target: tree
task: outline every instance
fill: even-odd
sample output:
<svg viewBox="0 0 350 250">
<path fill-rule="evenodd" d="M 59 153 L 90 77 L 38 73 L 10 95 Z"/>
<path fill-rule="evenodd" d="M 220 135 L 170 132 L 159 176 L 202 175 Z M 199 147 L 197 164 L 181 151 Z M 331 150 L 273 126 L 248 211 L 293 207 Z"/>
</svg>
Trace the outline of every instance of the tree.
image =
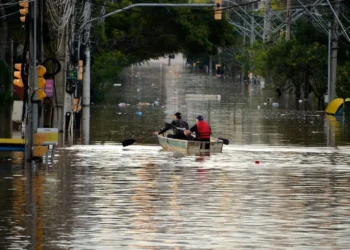
<svg viewBox="0 0 350 250">
<path fill-rule="evenodd" d="M 215 55 L 218 51 L 218 47 L 226 47 L 233 44 L 235 36 L 233 26 L 228 23 L 224 18 L 220 21 L 215 21 L 213 15 L 214 11 L 213 8 L 186 8 L 148 7 L 146 8 L 137 8 L 111 16 L 105 19 L 103 23 L 94 27 L 92 40 L 96 41 L 92 44 L 93 56 L 92 70 L 93 74 L 92 84 L 93 88 L 100 87 L 102 82 L 110 82 L 117 77 L 122 68 L 134 63 L 138 63 L 170 54 L 181 52 L 188 56 L 197 57 L 205 55 Z M 122 1 L 121 3 L 112 4 L 106 9 L 110 11 L 124 7 L 131 3 Z M 106 65 L 105 61 L 108 61 L 109 65 L 100 70 L 103 65 Z M 187 1 L 175 1 L 179 3 L 187 3 Z M 163 2 L 175 3 L 172 1 L 160 1 Z"/>
<path fill-rule="evenodd" d="M 350 62 L 346 62 L 343 66 L 338 66 L 337 73 L 336 92 L 338 96 L 339 97 L 343 99 L 349 98 L 350 96 Z"/>
<path fill-rule="evenodd" d="M 311 85 L 311 89 L 313 93 L 314 93 L 318 100 L 318 109 L 324 109 L 324 104 L 323 100 L 324 96 L 327 91 L 327 47 L 316 42 L 315 42 L 309 46 L 306 52 L 306 57 L 308 58 L 307 62 L 309 73 L 309 81 Z"/>
<path fill-rule="evenodd" d="M 267 80 L 266 88 L 278 89 L 282 92 L 286 91 L 293 87 L 297 98 L 301 98 L 301 90 L 304 89 L 304 98 L 308 99 L 309 93 L 314 92 L 318 100 L 320 109 L 322 105 L 322 100 L 327 88 L 327 48 L 317 42 L 306 43 L 297 39 L 293 39 L 286 41 L 282 38 L 273 40 L 276 42 L 264 43 L 257 42 L 251 47 L 246 49 L 244 53 L 238 57 L 246 74 L 250 71 L 265 77 Z"/>
<path fill-rule="evenodd" d="M 336 94 L 337 92 L 338 97 L 342 98 L 343 100 L 343 114 L 345 114 L 345 103 L 346 103 L 345 99 L 350 97 L 350 62 L 346 62 L 343 66 L 338 66 L 337 71 Z"/>
<path fill-rule="evenodd" d="M 93 88 L 91 89 L 92 93 L 92 101 L 98 103 L 103 101 L 105 97 L 105 89 L 112 85 L 110 84 L 117 79 L 119 74 L 126 65 L 127 60 L 123 54 L 118 51 L 106 51 L 102 53 L 97 52 L 94 56 L 93 65 L 91 75 L 91 79 L 93 83 Z"/>
<path fill-rule="evenodd" d="M 252 59 L 251 71 L 255 73 L 263 76 L 268 79 L 267 88 L 279 89 L 283 92 L 288 90 L 293 85 L 296 89 L 296 94 L 298 97 L 303 79 L 304 73 L 301 69 L 301 65 L 305 62 L 301 59 L 302 53 L 302 48 L 298 46 L 296 40 L 284 41 L 284 39 L 280 39 L 275 43 L 264 44 L 258 43 L 250 49 L 250 55 Z"/>
</svg>

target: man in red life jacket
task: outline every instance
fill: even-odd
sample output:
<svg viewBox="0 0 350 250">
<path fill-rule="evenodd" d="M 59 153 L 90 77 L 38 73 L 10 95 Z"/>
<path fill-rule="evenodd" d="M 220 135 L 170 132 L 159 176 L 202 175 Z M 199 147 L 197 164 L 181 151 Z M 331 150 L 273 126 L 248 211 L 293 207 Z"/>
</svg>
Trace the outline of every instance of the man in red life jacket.
<svg viewBox="0 0 350 250">
<path fill-rule="evenodd" d="M 211 129 L 209 125 L 205 120 L 204 122 L 204 117 L 200 115 L 199 114 L 196 118 L 196 124 L 188 130 L 187 130 L 183 133 L 187 136 L 191 135 L 192 131 L 196 133 L 196 137 L 195 140 L 204 141 L 210 141 Z"/>
</svg>

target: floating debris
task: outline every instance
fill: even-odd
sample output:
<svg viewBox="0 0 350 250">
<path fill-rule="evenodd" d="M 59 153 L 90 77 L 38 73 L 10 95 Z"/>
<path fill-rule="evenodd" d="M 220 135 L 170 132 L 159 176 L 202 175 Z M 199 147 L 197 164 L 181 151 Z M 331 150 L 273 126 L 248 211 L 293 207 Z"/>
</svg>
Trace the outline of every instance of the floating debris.
<svg viewBox="0 0 350 250">
<path fill-rule="evenodd" d="M 145 103 L 141 102 L 137 104 L 139 105 L 137 106 L 147 106 L 152 105 L 150 103 L 146 103 L 145 101 Z"/>
</svg>

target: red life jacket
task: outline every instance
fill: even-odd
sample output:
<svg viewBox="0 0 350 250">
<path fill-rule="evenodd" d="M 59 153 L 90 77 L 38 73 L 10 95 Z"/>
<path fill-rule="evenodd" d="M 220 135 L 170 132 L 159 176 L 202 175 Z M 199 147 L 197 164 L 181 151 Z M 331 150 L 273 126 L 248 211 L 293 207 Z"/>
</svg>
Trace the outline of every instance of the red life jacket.
<svg viewBox="0 0 350 250">
<path fill-rule="evenodd" d="M 211 132 L 209 124 L 205 121 L 198 121 L 197 124 L 197 128 L 199 136 L 199 139 L 210 139 Z"/>
</svg>

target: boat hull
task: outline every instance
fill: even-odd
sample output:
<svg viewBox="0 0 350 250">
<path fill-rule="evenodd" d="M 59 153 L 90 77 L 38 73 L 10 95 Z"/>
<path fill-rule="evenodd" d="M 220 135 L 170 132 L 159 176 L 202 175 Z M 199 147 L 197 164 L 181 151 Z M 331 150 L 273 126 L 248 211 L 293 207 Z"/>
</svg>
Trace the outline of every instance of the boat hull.
<svg viewBox="0 0 350 250">
<path fill-rule="evenodd" d="M 179 152 L 191 154 L 196 153 L 222 153 L 223 141 L 215 139 L 210 141 L 198 141 L 184 140 L 169 138 L 166 137 L 161 135 L 158 135 L 158 139 L 159 143 L 163 149 L 170 151 L 174 151 Z"/>
</svg>

